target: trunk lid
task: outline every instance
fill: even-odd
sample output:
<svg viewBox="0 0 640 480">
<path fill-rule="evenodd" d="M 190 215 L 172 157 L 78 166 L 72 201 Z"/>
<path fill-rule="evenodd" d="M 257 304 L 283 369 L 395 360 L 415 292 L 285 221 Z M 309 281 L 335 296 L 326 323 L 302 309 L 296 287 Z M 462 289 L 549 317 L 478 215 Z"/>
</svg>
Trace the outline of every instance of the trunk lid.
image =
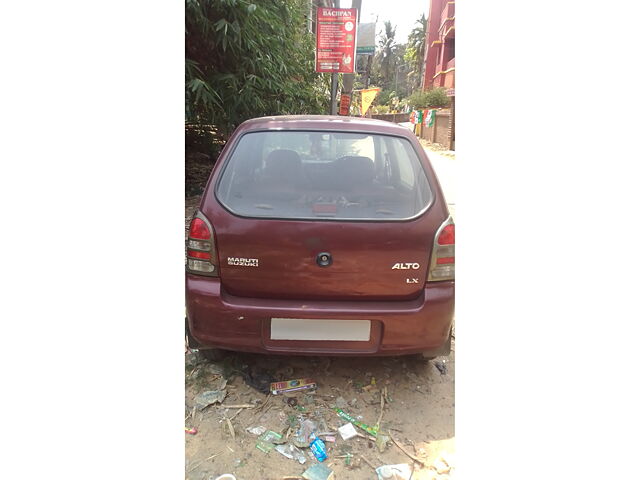
<svg viewBox="0 0 640 480">
<path fill-rule="evenodd" d="M 439 223 L 423 218 L 400 226 L 386 223 L 347 223 L 327 222 L 315 223 L 300 221 L 236 219 L 223 227 L 218 225 L 216 232 L 222 286 L 231 295 L 256 298 L 362 300 L 403 300 L 417 297 L 423 289 L 429 265 L 429 254 L 432 248 L 433 234 Z M 330 265 L 321 267 L 322 262 L 321 254 L 330 255 Z"/>
</svg>

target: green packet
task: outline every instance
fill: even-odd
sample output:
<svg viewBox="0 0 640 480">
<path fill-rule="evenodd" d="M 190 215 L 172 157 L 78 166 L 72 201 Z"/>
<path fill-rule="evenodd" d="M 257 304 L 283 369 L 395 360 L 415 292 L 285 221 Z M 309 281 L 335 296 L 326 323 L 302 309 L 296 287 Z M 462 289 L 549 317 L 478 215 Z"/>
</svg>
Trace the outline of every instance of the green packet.
<svg viewBox="0 0 640 480">
<path fill-rule="evenodd" d="M 371 435 L 376 437 L 378 432 L 378 427 L 372 427 L 361 422 L 339 408 L 334 408 L 334 411 L 342 418 L 348 421 L 357 426 Z"/>
<path fill-rule="evenodd" d="M 256 448 L 268 454 L 275 446 L 275 444 L 279 444 L 284 443 L 282 435 L 272 431 L 268 431 L 261 435 L 258 439 L 256 446 Z"/>
</svg>

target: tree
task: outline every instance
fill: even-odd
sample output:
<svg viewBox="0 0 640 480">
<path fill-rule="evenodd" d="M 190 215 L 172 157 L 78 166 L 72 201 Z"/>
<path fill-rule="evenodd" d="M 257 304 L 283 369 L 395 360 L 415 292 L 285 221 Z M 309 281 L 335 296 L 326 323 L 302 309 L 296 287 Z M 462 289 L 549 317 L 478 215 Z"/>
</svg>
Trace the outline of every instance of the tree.
<svg viewBox="0 0 640 480">
<path fill-rule="evenodd" d="M 409 74 L 410 90 L 412 91 L 420 86 L 423 71 L 425 50 L 427 26 L 427 19 L 423 13 L 420 18 L 416 21 L 417 25 L 413 29 L 409 35 L 406 51 L 404 55 L 404 59 L 411 67 Z"/>
<path fill-rule="evenodd" d="M 409 67 L 403 60 L 407 46 L 404 44 L 398 44 L 395 39 L 396 29 L 389 21 L 384 21 L 384 30 L 378 42 L 378 46 L 374 58 L 371 78 L 372 82 L 382 87 L 384 92 L 394 91 L 394 97 L 405 97 L 409 92 L 407 81 L 407 76 L 409 72 Z"/>
<path fill-rule="evenodd" d="M 378 43 L 379 48 L 374 59 L 374 65 L 377 64 L 377 69 L 381 78 L 381 83 L 385 88 L 389 88 L 394 80 L 395 68 L 397 61 L 395 56 L 396 50 L 395 35 L 396 31 L 396 27 L 393 27 L 390 21 L 384 21 L 384 31 Z"/>
<path fill-rule="evenodd" d="M 187 124 L 212 125 L 225 137 L 239 124 L 249 118 L 268 115 L 318 113 L 326 112 L 328 108 L 328 85 L 314 69 L 314 37 L 307 30 L 308 1 L 303 0 L 186 0 L 186 55 L 185 82 L 186 120 Z"/>
</svg>

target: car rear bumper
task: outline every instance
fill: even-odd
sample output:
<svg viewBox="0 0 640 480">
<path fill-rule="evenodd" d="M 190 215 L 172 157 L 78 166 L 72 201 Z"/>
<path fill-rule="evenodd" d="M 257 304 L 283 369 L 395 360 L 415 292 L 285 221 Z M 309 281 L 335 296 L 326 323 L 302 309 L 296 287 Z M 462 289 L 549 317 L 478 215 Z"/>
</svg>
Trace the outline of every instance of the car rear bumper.
<svg viewBox="0 0 640 480">
<path fill-rule="evenodd" d="M 441 282 L 428 284 L 418 299 L 406 301 L 320 301 L 278 300 L 234 297 L 225 292 L 217 278 L 186 274 L 187 321 L 191 336 L 204 348 L 215 348 L 258 353 L 314 355 L 369 355 L 373 356 L 410 354 L 423 352 L 427 355 L 434 356 L 447 353 L 451 326 L 454 314 L 454 282 Z M 371 333 L 369 341 L 284 340 L 271 340 L 271 318 L 337 319 L 342 320 L 371 320 Z"/>
</svg>

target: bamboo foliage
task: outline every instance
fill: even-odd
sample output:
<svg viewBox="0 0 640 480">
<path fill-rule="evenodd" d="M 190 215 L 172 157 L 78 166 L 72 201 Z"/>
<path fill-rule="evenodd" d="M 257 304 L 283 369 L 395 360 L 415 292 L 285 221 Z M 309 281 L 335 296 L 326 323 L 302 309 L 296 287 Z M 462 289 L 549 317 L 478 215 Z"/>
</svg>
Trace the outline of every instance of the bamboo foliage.
<svg viewBox="0 0 640 480">
<path fill-rule="evenodd" d="M 191 124 L 215 125 L 222 134 L 227 134 L 240 123 L 249 118 L 267 115 L 316 113 L 325 113 L 328 107 L 327 81 L 314 72 L 314 36 L 307 31 L 308 2 L 303 0 L 186 0 L 186 50 L 185 83 L 186 121 Z"/>
</svg>

